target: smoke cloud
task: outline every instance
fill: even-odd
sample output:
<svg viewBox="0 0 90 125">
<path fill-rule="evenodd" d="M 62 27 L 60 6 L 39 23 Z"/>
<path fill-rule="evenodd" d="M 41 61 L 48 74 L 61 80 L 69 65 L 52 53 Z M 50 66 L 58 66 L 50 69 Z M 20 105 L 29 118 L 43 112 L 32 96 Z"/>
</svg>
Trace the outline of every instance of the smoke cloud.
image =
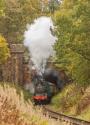
<svg viewBox="0 0 90 125">
<path fill-rule="evenodd" d="M 53 46 L 56 40 L 56 37 L 52 35 L 51 30 L 49 29 L 53 28 L 52 29 L 54 28 L 53 23 L 50 17 L 42 17 L 38 18 L 37 20 L 35 20 L 33 24 L 29 25 L 27 25 L 27 29 L 24 34 L 24 44 L 27 48 L 28 47 L 30 53 L 31 59 L 34 64 L 34 65 L 37 70 L 38 71 L 44 72 L 42 71 L 44 71 L 47 60 L 49 57 L 54 55 L 54 53 Z"/>
</svg>

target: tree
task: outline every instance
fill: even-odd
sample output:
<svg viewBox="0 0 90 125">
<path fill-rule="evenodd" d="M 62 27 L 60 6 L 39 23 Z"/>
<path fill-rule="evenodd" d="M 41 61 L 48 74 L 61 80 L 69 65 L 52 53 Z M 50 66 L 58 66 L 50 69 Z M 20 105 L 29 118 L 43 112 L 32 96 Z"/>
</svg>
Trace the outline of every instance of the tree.
<svg viewBox="0 0 90 125">
<path fill-rule="evenodd" d="M 0 35 L 0 64 L 4 63 L 10 55 L 8 47 L 8 43 L 6 42 L 5 38 Z"/>
<path fill-rule="evenodd" d="M 60 2 L 59 0 L 41 0 L 40 4 L 41 2 L 41 9 L 42 7 L 41 11 L 42 9 L 42 13 L 51 15 L 59 8 Z"/>
<path fill-rule="evenodd" d="M 5 62 L 10 55 L 9 51 L 8 44 L 3 36 L 0 35 L 0 65 Z M 4 13 L 4 4 L 3 0 L 0 0 L 0 18 L 4 17 L 5 16 Z"/>
<path fill-rule="evenodd" d="M 57 43 L 55 44 L 56 56 L 55 60 L 59 63 L 56 65 L 62 68 L 63 68 L 70 73 L 75 81 L 80 84 L 89 84 L 90 82 L 90 13 L 90 1 L 88 0 L 64 0 L 61 5 L 60 10 L 56 12 L 54 17 L 56 26 L 57 27 L 56 32 L 58 39 Z"/>
<path fill-rule="evenodd" d="M 38 0 L 33 1 L 35 0 L 3 0 L 4 6 L 4 8 L 5 16 L 1 17 L 0 20 L 0 31 L 5 37 L 8 41 L 8 42 L 17 43 L 23 41 L 23 34 L 26 28 L 26 26 L 29 22 L 29 24 L 36 18 L 40 15 L 41 11 L 40 5 L 40 1 Z"/>
<path fill-rule="evenodd" d="M 3 0 L 0 0 L 0 17 L 4 15 L 3 9 L 4 11 L 3 4 Z"/>
<path fill-rule="evenodd" d="M 60 1 L 56 0 L 49 0 L 49 9 L 50 13 L 55 13 L 53 12 L 59 8 Z"/>
</svg>

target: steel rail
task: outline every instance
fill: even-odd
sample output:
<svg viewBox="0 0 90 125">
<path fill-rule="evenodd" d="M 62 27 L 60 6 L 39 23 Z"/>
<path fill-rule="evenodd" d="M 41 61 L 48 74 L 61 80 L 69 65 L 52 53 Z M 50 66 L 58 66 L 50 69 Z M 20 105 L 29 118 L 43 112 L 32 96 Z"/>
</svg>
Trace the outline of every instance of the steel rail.
<svg viewBox="0 0 90 125">
<path fill-rule="evenodd" d="M 54 119 L 59 120 L 62 122 L 66 123 L 66 125 L 68 124 L 73 125 L 90 125 L 90 122 L 88 121 L 83 120 L 79 119 L 69 116 L 63 114 L 53 111 L 45 106 L 43 106 L 44 114 L 44 115 L 49 114 L 47 115 Z"/>
</svg>

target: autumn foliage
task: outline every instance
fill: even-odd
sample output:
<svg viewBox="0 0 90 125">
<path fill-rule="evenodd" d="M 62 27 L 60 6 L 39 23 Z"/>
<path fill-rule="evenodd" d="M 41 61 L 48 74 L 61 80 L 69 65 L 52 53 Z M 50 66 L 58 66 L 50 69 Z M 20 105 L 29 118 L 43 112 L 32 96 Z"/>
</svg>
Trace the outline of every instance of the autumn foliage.
<svg viewBox="0 0 90 125">
<path fill-rule="evenodd" d="M 10 55 L 9 51 L 8 44 L 3 36 L 0 35 L 0 64 L 4 62 L 5 60 L 6 62 L 6 60 Z"/>
</svg>

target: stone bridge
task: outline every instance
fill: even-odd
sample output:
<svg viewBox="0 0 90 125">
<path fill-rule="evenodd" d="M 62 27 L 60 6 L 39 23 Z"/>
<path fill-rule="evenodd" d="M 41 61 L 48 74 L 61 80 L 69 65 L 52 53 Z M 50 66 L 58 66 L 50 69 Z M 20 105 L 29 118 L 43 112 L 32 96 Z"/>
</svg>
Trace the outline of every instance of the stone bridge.
<svg viewBox="0 0 90 125">
<path fill-rule="evenodd" d="M 0 67 L 0 81 L 13 83 L 24 85 L 31 83 L 31 78 L 32 74 L 31 76 L 30 65 L 30 58 L 28 58 L 27 50 L 26 49 L 23 44 L 10 44 L 10 50 L 11 54 L 10 58 L 8 58 L 7 62 L 1 66 Z M 64 71 L 62 71 L 62 70 L 58 72 L 61 74 L 59 74 L 64 83 L 66 83 L 66 80 L 68 83 L 68 79 Z M 52 68 L 54 67 L 50 61 L 47 65 Z M 56 69 L 57 71 L 59 70 L 57 69 Z"/>
<path fill-rule="evenodd" d="M 10 44 L 10 51 L 11 55 L 10 58 L 8 58 L 7 62 L 1 66 L 0 67 L 0 81 L 8 82 L 12 83 L 23 84 L 29 83 L 31 82 L 30 73 L 29 63 L 29 59 L 26 60 L 25 57 L 26 48 L 22 45 L 24 44 Z"/>
</svg>

